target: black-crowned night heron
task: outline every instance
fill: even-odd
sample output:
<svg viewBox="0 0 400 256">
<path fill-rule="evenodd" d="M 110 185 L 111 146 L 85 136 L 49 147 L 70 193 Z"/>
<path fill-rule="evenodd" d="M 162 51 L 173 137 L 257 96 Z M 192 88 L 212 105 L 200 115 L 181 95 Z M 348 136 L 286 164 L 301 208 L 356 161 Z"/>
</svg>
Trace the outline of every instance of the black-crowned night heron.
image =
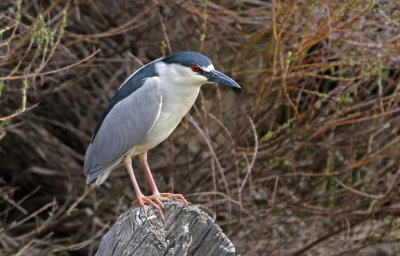
<svg viewBox="0 0 400 256">
<path fill-rule="evenodd" d="M 159 211 L 162 218 L 162 211 L 163 205 L 157 197 L 178 197 L 187 205 L 186 201 L 181 194 L 159 193 L 147 163 L 147 151 L 156 146 L 163 141 L 171 134 L 194 103 L 198 95 L 201 85 L 209 83 L 216 83 L 223 84 L 238 88 L 241 88 L 235 81 L 215 69 L 209 58 L 196 52 L 180 52 L 156 60 L 144 66 L 131 75 L 120 87 L 103 113 L 95 128 L 85 157 L 84 170 L 88 184 L 94 181 L 98 185 L 102 184 L 107 178 L 112 170 L 124 163 L 133 184 L 138 199 L 131 204 L 140 203 L 145 212 L 144 203 L 148 203 Z M 152 196 L 143 196 L 135 178 L 132 166 L 131 157 L 139 155 L 140 162 L 145 172 L 146 177 L 152 191 Z"/>
</svg>

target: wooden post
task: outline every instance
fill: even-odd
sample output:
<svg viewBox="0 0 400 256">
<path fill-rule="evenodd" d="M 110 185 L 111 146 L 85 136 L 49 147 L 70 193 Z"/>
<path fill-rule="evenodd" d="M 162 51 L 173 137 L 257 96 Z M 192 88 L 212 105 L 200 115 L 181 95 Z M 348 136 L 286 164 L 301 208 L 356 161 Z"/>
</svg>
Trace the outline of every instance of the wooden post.
<svg viewBox="0 0 400 256">
<path fill-rule="evenodd" d="M 146 205 L 148 214 L 147 219 L 141 206 L 132 207 L 122 214 L 114 225 L 103 237 L 96 255 L 97 256 L 136 255 L 156 256 L 165 255 L 210 255 L 227 256 L 235 255 L 235 248 L 231 242 L 221 230 L 206 213 L 202 212 L 198 207 L 190 205 L 187 208 L 180 200 L 172 199 L 170 202 L 163 202 L 165 207 L 163 211 L 165 220 L 164 224 L 158 214 L 153 208 Z"/>
</svg>

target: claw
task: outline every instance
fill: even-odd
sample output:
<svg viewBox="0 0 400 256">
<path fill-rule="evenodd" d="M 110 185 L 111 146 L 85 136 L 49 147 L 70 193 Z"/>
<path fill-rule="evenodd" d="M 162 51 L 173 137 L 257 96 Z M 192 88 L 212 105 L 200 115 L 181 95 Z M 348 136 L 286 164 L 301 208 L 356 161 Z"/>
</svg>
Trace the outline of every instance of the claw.
<svg viewBox="0 0 400 256">
<path fill-rule="evenodd" d="M 133 202 L 132 201 L 132 206 L 134 206 L 139 203 L 143 209 L 146 215 L 147 213 L 146 208 L 143 204 L 147 203 L 156 209 L 159 213 L 162 220 L 164 221 L 164 217 L 162 213 L 161 209 L 164 209 L 164 206 L 160 200 L 154 196 L 146 196 L 142 195 L 137 197 L 139 198 Z M 154 201 L 159 205 L 157 205 L 152 201 Z"/>
<path fill-rule="evenodd" d="M 164 198 L 169 201 L 169 198 L 172 197 L 181 199 L 185 205 L 186 206 L 188 206 L 188 204 L 184 197 L 180 194 L 162 193 L 157 193 L 151 196 L 138 195 L 138 199 L 132 202 L 132 206 L 134 206 L 138 204 L 139 203 L 143 209 L 146 215 L 147 213 L 146 208 L 144 204 L 147 203 L 153 207 L 158 211 L 163 222 L 164 222 L 164 217 L 162 213 L 162 209 L 164 209 L 163 203 L 156 197 L 160 197 Z"/>
</svg>

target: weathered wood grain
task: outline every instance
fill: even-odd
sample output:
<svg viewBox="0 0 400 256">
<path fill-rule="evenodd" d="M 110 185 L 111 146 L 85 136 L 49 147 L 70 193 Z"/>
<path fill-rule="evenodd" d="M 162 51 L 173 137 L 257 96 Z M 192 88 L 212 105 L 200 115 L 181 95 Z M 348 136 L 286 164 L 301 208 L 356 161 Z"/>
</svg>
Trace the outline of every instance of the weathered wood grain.
<svg viewBox="0 0 400 256">
<path fill-rule="evenodd" d="M 98 256 L 137 255 L 155 256 L 166 255 L 184 255 L 191 256 L 210 255 L 227 256 L 235 255 L 235 249 L 233 245 L 227 237 L 208 215 L 195 206 L 190 205 L 187 207 L 181 203 L 181 201 L 172 199 L 171 202 L 164 202 L 165 208 L 163 211 L 165 219 L 164 224 L 158 214 L 152 207 L 146 206 L 148 214 L 147 219 L 143 210 L 138 206 L 132 207 L 122 214 L 110 230 L 103 237 L 96 255 Z"/>
</svg>

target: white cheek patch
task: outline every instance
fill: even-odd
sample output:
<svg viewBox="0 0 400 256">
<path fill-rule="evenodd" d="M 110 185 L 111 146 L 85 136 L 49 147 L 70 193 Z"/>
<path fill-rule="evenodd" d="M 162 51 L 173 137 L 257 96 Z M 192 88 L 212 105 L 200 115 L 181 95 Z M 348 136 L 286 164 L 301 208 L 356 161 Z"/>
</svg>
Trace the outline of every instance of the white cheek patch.
<svg viewBox="0 0 400 256">
<path fill-rule="evenodd" d="M 214 70 L 214 68 L 213 64 L 208 65 L 210 66 L 204 67 L 203 66 L 201 67 L 204 71 L 208 72 L 212 70 Z"/>
<path fill-rule="evenodd" d="M 162 85 L 166 85 L 170 86 L 172 84 L 180 86 L 185 86 L 193 84 L 196 85 L 202 84 L 207 81 L 207 78 L 192 71 L 191 67 L 187 67 L 176 64 L 166 64 L 161 61 L 156 64 L 156 68 L 159 75 L 160 79 L 162 79 Z M 164 79 L 168 79 L 167 83 Z"/>
</svg>

